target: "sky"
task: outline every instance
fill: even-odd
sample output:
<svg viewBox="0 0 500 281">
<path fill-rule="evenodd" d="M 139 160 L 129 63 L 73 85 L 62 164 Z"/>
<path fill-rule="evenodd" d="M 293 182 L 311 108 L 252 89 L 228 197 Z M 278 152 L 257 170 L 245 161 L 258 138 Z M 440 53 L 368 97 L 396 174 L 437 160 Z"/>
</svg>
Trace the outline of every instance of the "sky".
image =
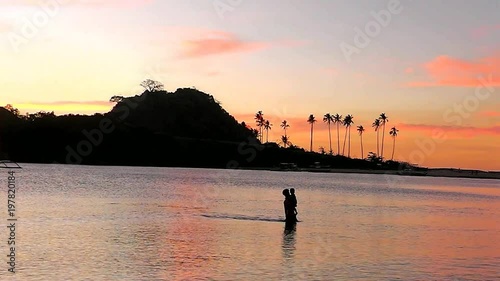
<svg viewBox="0 0 500 281">
<path fill-rule="evenodd" d="M 53 111 L 57 114 L 106 112 L 111 108 L 110 97 L 116 95 L 129 96 L 141 93 L 140 81 L 149 78 L 162 82 L 169 92 L 184 87 L 193 87 L 215 96 L 236 119 L 256 127 L 253 117 L 259 109 L 273 125 L 269 133 L 269 141 L 278 141 L 283 132 L 279 125 L 285 119 L 291 126 L 287 132 L 292 143 L 309 149 L 310 126 L 306 121 L 311 113 L 317 118 L 313 133 L 313 151 L 330 150 L 328 127 L 322 120 L 325 113 L 355 116 L 351 131 L 351 157 L 361 157 L 361 139 L 356 130 L 359 125 L 364 126 L 363 141 L 364 154 L 377 151 L 377 135 L 371 124 L 384 111 L 389 119 L 385 129 L 379 131 L 381 140 L 384 133 L 384 157 L 391 159 L 394 139 L 387 133 L 394 126 L 400 131 L 395 141 L 394 158 L 423 166 L 500 170 L 500 25 L 500 0 L 469 1 L 461 0 L 423 1 L 401 0 L 346 1 L 334 0 L 289 1 L 239 0 L 39 0 L 2 0 L 0 4 L 0 105 L 11 104 L 22 112 Z M 337 127 L 332 126 L 332 148 L 337 153 Z M 344 144 L 345 129 L 340 127 L 340 150 Z"/>
</svg>

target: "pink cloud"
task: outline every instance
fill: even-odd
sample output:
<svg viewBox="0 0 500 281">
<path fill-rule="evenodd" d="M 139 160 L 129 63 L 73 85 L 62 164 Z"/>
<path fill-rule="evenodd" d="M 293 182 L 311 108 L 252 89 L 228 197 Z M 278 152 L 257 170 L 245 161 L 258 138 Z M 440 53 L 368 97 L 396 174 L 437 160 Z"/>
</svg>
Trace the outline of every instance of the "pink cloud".
<svg viewBox="0 0 500 281">
<path fill-rule="evenodd" d="M 202 57 L 232 53 L 253 52 L 269 48 L 272 44 L 263 42 L 250 42 L 244 41 L 238 38 L 233 34 L 221 31 L 212 31 L 203 35 L 203 38 L 186 40 L 183 43 L 182 49 L 180 57 L 185 58 L 193 58 Z"/>
<path fill-rule="evenodd" d="M 485 37 L 490 35 L 493 33 L 500 31 L 500 24 L 495 24 L 497 25 L 487 25 L 476 28 L 471 31 L 471 34 L 473 38 L 477 39 Z"/>
<path fill-rule="evenodd" d="M 55 101 L 53 102 L 33 102 L 23 103 L 24 105 L 37 106 L 53 106 L 51 105 L 58 106 L 81 105 L 98 106 L 110 106 L 111 102 L 107 101 Z"/>
<path fill-rule="evenodd" d="M 57 113 L 65 112 L 68 113 L 76 113 L 89 112 L 93 113 L 98 112 L 106 112 L 110 110 L 114 105 L 114 103 L 106 101 L 56 101 L 52 102 L 39 102 L 17 103 L 13 104 L 14 107 L 19 108 L 23 112 L 54 111 Z"/>
<path fill-rule="evenodd" d="M 405 69 L 405 73 L 410 74 L 414 73 L 414 69 L 411 67 L 409 67 Z"/>
<path fill-rule="evenodd" d="M 196 58 L 238 53 L 250 53 L 276 47 L 290 48 L 303 46 L 309 43 L 309 41 L 284 39 L 280 40 L 266 42 L 262 41 L 251 41 L 245 40 L 233 33 L 221 30 L 216 30 L 204 28 L 185 26 L 163 26 L 158 29 L 158 32 L 168 34 L 167 38 L 175 38 L 175 39 L 165 39 L 165 37 L 152 40 L 153 44 L 158 44 L 164 46 L 167 40 L 169 44 L 175 44 L 180 41 L 179 49 L 177 53 L 177 57 L 182 58 Z"/>
<path fill-rule="evenodd" d="M 215 76 L 220 75 L 220 72 L 218 71 L 208 71 L 210 72 L 206 72 L 206 76 Z"/>
<path fill-rule="evenodd" d="M 453 135 L 460 137 L 467 138 L 484 135 L 500 135 L 500 126 L 484 127 L 459 126 L 437 125 L 415 124 L 409 124 L 401 123 L 396 126 L 398 129 L 408 131 L 416 131 L 426 133 L 424 134 L 432 135 L 436 132 L 441 132 L 449 136 Z"/>
<path fill-rule="evenodd" d="M 496 54 L 473 61 L 463 60 L 450 57 L 445 55 L 439 56 L 429 62 L 425 63 L 422 67 L 429 77 L 428 81 L 414 81 L 407 83 L 407 86 L 412 87 L 434 87 L 445 86 L 468 87 L 474 87 L 483 84 L 486 86 L 500 86 L 500 52 L 497 52 Z M 483 81 L 480 81 L 479 77 L 484 77 Z"/>
<path fill-rule="evenodd" d="M 56 105 L 102 105 L 106 106 L 110 104 L 110 102 L 108 101 L 55 101 L 57 102 L 38 103 L 37 104 Z"/>
<path fill-rule="evenodd" d="M 482 117 L 500 117 L 500 111 L 482 111 L 481 113 L 480 111 L 478 115 Z"/>
</svg>

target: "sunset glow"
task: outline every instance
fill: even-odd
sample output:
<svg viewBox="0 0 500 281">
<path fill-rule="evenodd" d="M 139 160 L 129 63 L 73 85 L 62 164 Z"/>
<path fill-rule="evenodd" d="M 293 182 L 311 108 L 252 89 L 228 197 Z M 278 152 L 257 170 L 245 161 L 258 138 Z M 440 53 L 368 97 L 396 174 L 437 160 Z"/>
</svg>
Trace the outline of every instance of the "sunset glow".
<svg viewBox="0 0 500 281">
<path fill-rule="evenodd" d="M 351 131 L 351 157 L 361 158 L 360 138 L 355 127 L 362 124 L 366 130 L 363 136 L 364 154 L 376 150 L 376 133 L 370 125 L 384 111 L 390 119 L 385 128 L 384 157 L 391 158 L 393 143 L 389 130 L 395 125 L 400 131 L 396 139 L 394 158 L 429 167 L 449 167 L 499 170 L 500 144 L 500 34 L 499 5 L 497 1 L 439 1 L 430 6 L 425 1 L 364 1 L 360 2 L 319 0 L 311 1 L 216 1 L 137 0 L 117 1 L 93 0 L 9 0 L 0 2 L 0 53 L 2 58 L 0 106 L 11 104 L 22 112 L 53 111 L 57 114 L 88 114 L 108 112 L 114 104 L 108 101 L 114 95 L 129 96 L 141 93 L 140 82 L 147 78 L 161 81 L 169 92 L 184 87 L 193 87 L 213 95 L 229 113 L 255 128 L 254 114 L 260 109 L 273 126 L 269 133 L 269 141 L 278 142 L 284 131 L 278 126 L 284 119 L 290 123 L 288 134 L 292 143 L 308 150 L 310 138 L 310 126 L 306 121 L 310 113 L 319 121 L 314 125 L 313 150 L 318 151 L 320 146 L 329 151 L 328 126 L 322 120 L 325 113 L 355 116 Z M 333 152 L 337 152 L 337 127 L 331 126 Z M 351 45 L 358 50 L 347 56 L 342 46 Z M 340 126 L 340 149 L 342 149 L 346 128 Z M 378 32 L 365 32 L 374 23 L 379 27 Z M 398 12 L 391 12 L 390 6 L 397 2 Z"/>
</svg>

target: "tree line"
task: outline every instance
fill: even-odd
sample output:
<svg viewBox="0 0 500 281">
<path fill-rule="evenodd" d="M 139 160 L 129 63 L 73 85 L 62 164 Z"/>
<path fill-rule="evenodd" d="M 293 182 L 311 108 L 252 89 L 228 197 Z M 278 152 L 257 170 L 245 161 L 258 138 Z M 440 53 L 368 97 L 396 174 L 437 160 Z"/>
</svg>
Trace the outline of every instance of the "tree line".
<svg viewBox="0 0 500 281">
<path fill-rule="evenodd" d="M 354 123 L 354 116 L 350 114 L 344 115 L 326 113 L 323 117 L 323 121 L 328 127 L 329 150 L 327 154 L 324 148 L 320 147 L 320 153 L 325 154 L 346 156 L 350 158 L 351 146 L 351 128 Z M 357 130 L 360 140 L 360 147 L 362 158 L 381 161 L 384 159 L 384 143 L 385 139 L 386 125 L 389 121 L 388 117 L 385 113 L 381 113 L 374 121 L 371 126 L 376 131 L 376 144 L 377 142 L 376 152 L 369 152 L 366 158 L 364 157 L 363 134 L 366 130 L 363 125 L 358 125 Z M 268 142 L 269 131 L 273 126 L 269 120 L 265 119 L 262 111 L 258 111 L 254 118 L 258 129 L 254 129 L 256 135 L 262 143 L 264 138 L 264 132 L 266 137 L 266 142 Z M 283 120 L 280 125 L 284 132 L 279 143 L 285 148 L 292 145 L 287 130 L 291 126 L 287 120 Z M 310 114 L 306 121 L 310 126 L 310 151 L 313 152 L 314 126 L 317 120 L 314 114 Z M 395 144 L 399 131 L 395 126 L 390 129 L 389 134 L 393 139 L 393 143 L 391 159 L 394 160 Z M 331 125 L 335 125 L 337 134 L 337 151 L 335 154 L 332 147 L 332 142 Z M 344 138 L 341 151 L 340 147 L 340 126 L 345 127 Z M 379 134 L 382 129 L 382 139 Z M 347 156 L 346 153 L 346 145 L 347 147 Z"/>
</svg>

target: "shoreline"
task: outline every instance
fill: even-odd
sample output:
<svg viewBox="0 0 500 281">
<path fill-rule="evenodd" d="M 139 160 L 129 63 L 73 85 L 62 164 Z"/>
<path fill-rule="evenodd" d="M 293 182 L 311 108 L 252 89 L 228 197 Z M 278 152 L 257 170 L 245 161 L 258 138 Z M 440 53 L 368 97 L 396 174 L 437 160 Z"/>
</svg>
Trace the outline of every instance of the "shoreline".
<svg viewBox="0 0 500 281">
<path fill-rule="evenodd" d="M 338 173 L 373 174 L 384 174 L 404 176 L 438 177 L 455 178 L 491 179 L 500 180 L 500 172 L 480 171 L 473 170 L 447 169 L 434 169 L 430 168 L 426 171 L 410 171 L 388 170 L 375 170 L 353 169 L 341 169 L 319 168 L 300 168 L 297 170 L 283 170 L 272 168 L 260 168 L 254 169 L 250 168 L 249 170 L 266 170 L 280 172 L 286 172 L 291 171 L 300 172 L 323 173 Z"/>
<path fill-rule="evenodd" d="M 274 167 L 239 167 L 236 169 L 260 171 L 283 172 L 299 172 L 322 173 L 367 174 L 385 174 L 403 176 L 432 177 L 457 178 L 487 179 L 500 180 L 500 171 L 465 170 L 454 168 L 427 168 L 427 170 L 419 171 L 382 170 L 356 169 L 321 168 L 308 168 L 286 169 L 282 169 Z M 100 166 L 105 167 L 109 166 L 120 167 L 145 167 L 182 168 L 205 169 L 226 169 L 228 168 L 206 167 L 190 167 L 184 166 L 180 167 L 168 166 L 145 166 L 141 165 L 137 166 L 131 165 L 104 165 L 94 164 L 90 165 L 84 164 L 80 164 L 84 166 Z M 69 164 L 53 163 L 37 163 L 25 162 L 19 164 L 33 164 L 50 165 L 52 164 L 67 165 Z"/>
</svg>

